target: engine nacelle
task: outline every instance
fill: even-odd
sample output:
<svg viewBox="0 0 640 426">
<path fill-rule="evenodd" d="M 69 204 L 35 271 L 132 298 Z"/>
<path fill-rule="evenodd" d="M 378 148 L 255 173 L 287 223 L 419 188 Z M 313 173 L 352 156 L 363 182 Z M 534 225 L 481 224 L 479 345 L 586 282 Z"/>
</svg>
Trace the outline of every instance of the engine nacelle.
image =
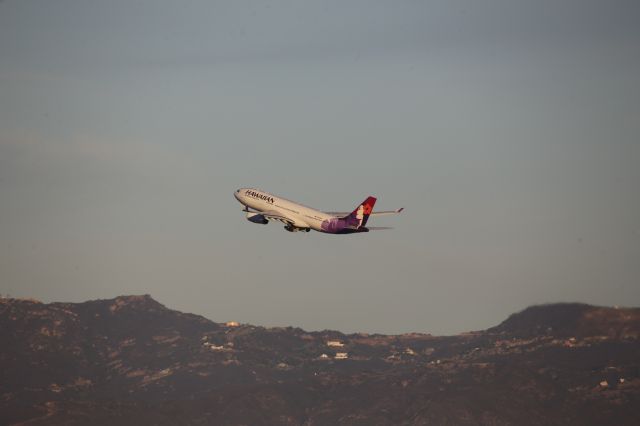
<svg viewBox="0 0 640 426">
<path fill-rule="evenodd" d="M 259 224 L 263 224 L 263 225 L 268 223 L 268 221 L 262 214 L 253 212 L 247 212 L 246 215 L 247 220 L 251 222 Z"/>
</svg>

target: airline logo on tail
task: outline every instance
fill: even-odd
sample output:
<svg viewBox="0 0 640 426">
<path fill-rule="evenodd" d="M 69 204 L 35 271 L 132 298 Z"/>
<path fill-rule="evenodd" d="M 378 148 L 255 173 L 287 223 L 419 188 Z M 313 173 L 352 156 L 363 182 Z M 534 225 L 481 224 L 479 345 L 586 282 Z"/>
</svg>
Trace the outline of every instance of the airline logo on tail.
<svg viewBox="0 0 640 426">
<path fill-rule="evenodd" d="M 348 225 L 356 229 L 360 228 L 365 226 L 369 217 L 373 210 L 376 201 L 376 197 L 369 196 L 366 200 L 361 203 L 354 211 L 344 218 Z"/>
</svg>

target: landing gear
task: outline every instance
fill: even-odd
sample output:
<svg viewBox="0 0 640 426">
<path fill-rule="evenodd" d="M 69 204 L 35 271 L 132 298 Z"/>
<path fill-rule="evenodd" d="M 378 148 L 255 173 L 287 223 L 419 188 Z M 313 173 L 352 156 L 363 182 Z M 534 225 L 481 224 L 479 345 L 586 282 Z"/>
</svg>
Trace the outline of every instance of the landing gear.
<svg viewBox="0 0 640 426">
<path fill-rule="evenodd" d="M 299 231 L 310 232 L 310 228 L 304 228 L 296 227 L 290 224 L 288 224 L 284 226 L 284 229 L 290 232 L 297 232 Z"/>
</svg>

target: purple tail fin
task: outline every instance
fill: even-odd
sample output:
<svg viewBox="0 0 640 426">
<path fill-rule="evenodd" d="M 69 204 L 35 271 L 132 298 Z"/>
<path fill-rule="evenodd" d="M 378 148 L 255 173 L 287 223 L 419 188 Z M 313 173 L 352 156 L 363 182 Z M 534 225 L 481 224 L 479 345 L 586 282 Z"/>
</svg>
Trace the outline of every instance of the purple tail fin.
<svg viewBox="0 0 640 426">
<path fill-rule="evenodd" d="M 370 196 L 364 201 L 358 205 L 354 211 L 344 218 L 348 224 L 355 227 L 356 229 L 365 226 L 372 211 L 376 201 L 375 197 Z"/>
</svg>

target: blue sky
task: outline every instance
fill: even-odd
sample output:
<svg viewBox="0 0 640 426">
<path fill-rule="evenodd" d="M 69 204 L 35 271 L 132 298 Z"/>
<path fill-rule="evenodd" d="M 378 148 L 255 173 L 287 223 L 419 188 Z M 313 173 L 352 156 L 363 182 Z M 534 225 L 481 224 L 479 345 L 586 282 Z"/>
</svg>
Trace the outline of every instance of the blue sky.
<svg viewBox="0 0 640 426">
<path fill-rule="evenodd" d="M 171 308 L 197 313 L 217 321 L 234 320 L 263 325 L 293 325 L 311 329 L 395 333 L 419 331 L 441 334 L 484 328 L 533 303 L 572 301 L 609 305 L 640 305 L 640 80 L 640 9 L 634 1 L 542 1 L 319 2 L 5 1 L 0 9 L 0 293 L 51 301 L 78 301 L 147 292 Z M 264 227 L 247 222 L 232 194 L 236 187 L 254 186 L 324 210 L 349 210 L 370 194 L 378 197 L 378 209 L 407 208 L 400 217 L 375 219 L 375 224 L 396 229 L 361 235 L 290 234 L 274 224 Z"/>
</svg>

